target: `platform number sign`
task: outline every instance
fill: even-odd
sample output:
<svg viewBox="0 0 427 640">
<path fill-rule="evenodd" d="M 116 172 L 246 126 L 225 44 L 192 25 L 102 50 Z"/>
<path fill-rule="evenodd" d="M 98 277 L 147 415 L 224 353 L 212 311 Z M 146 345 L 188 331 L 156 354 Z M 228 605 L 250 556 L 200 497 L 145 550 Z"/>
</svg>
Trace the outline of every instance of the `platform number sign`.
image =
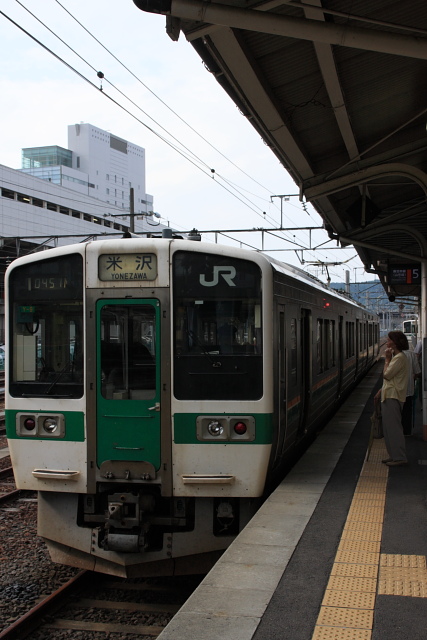
<svg viewBox="0 0 427 640">
<path fill-rule="evenodd" d="M 420 263 L 415 265 L 393 265 L 389 267 L 389 283 L 392 285 L 417 285 L 421 284 L 421 267 Z"/>
</svg>

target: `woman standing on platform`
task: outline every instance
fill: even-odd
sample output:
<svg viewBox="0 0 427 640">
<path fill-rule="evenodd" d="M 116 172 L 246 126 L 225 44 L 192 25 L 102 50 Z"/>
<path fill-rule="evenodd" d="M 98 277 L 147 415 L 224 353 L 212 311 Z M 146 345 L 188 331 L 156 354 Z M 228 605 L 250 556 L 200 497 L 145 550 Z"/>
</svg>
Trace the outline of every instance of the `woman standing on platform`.
<svg viewBox="0 0 427 640">
<path fill-rule="evenodd" d="M 399 466 L 407 464 L 405 439 L 401 419 L 403 406 L 406 400 L 409 369 L 409 362 L 403 351 L 408 350 L 408 342 L 406 336 L 400 331 L 390 331 L 388 335 L 383 373 L 383 382 L 382 389 L 375 395 L 375 401 L 381 400 L 381 406 L 382 422 L 385 442 L 389 458 L 382 461 L 389 466 Z"/>
</svg>

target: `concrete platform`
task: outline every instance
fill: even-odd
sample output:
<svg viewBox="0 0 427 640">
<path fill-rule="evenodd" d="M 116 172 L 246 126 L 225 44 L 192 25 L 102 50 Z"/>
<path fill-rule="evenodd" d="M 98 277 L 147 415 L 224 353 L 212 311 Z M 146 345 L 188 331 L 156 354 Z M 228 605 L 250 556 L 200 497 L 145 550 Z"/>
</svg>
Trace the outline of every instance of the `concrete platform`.
<svg viewBox="0 0 427 640">
<path fill-rule="evenodd" d="M 425 623 L 427 612 L 427 519 L 426 500 L 427 478 L 427 443 L 421 439 L 421 407 L 417 406 L 417 429 L 414 436 L 406 439 L 410 463 L 407 467 L 389 468 L 380 462 L 386 456 L 384 439 L 375 440 L 367 460 L 371 416 L 373 409 L 373 395 L 380 383 L 382 367 L 380 362 L 370 372 L 291 471 L 161 634 L 159 640 L 186 640 L 189 636 L 202 640 L 368 640 L 426 639 Z"/>
</svg>

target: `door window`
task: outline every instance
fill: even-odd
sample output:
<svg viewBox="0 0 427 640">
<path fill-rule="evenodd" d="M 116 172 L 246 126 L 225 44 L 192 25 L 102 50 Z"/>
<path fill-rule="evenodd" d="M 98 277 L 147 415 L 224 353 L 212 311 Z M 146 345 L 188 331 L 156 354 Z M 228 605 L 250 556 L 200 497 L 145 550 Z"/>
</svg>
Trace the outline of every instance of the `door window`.
<svg viewBox="0 0 427 640">
<path fill-rule="evenodd" d="M 103 306 L 101 310 L 101 377 L 102 381 L 101 392 L 105 399 L 119 400 L 136 399 L 151 399 L 155 397 L 156 389 L 156 336 L 155 307 L 148 305 L 125 305 L 115 304 Z"/>
</svg>

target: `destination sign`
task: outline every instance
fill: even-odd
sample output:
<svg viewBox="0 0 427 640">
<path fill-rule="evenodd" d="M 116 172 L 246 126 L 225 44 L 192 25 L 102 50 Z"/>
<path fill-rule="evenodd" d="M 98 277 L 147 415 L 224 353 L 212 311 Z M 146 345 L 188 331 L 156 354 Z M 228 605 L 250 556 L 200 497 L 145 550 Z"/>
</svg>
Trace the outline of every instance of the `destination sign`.
<svg viewBox="0 0 427 640">
<path fill-rule="evenodd" d="M 157 275 L 157 257 L 155 254 L 139 253 L 124 253 L 122 254 L 104 254 L 99 256 L 98 265 L 98 276 L 101 281 L 130 281 L 151 281 L 156 279 Z"/>
</svg>

